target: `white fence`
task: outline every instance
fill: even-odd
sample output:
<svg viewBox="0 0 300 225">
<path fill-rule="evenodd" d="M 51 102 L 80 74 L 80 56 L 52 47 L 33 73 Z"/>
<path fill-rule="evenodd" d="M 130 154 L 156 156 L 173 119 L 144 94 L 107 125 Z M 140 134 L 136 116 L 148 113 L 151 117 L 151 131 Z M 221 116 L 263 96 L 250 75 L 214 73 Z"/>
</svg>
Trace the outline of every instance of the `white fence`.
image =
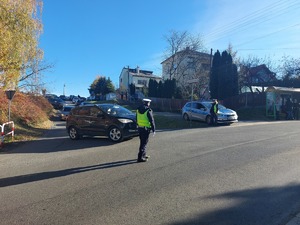
<svg viewBox="0 0 300 225">
<path fill-rule="evenodd" d="M 14 122 L 12 121 L 4 123 L 1 125 L 0 124 L 1 130 L 0 146 L 1 147 L 3 147 L 4 143 L 4 140 L 5 136 L 10 135 L 12 135 L 13 138 L 14 134 Z M 11 130 L 9 130 L 6 134 L 5 131 L 5 126 L 8 126 L 6 125 L 11 125 Z"/>
</svg>

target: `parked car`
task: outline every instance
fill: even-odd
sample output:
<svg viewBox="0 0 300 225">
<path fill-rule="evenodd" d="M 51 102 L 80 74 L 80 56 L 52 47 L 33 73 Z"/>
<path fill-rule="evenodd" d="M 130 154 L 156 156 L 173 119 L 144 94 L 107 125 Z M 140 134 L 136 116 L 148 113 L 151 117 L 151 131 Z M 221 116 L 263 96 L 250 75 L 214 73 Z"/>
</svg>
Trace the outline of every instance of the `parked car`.
<svg viewBox="0 0 300 225">
<path fill-rule="evenodd" d="M 186 120 L 197 120 L 206 122 L 207 124 L 211 124 L 211 120 L 212 118 L 210 113 L 210 109 L 212 105 L 212 101 L 190 101 L 192 102 L 188 102 L 183 106 L 182 111 L 182 117 Z M 221 123 L 230 124 L 236 122 L 238 122 L 238 117 L 237 113 L 233 110 L 226 107 L 220 104 L 218 104 L 218 118 L 217 123 Z"/>
<path fill-rule="evenodd" d="M 49 94 L 45 96 L 45 97 L 53 107 L 55 109 L 62 109 L 65 102 L 60 98 L 54 95 Z"/>
<path fill-rule="evenodd" d="M 60 119 L 62 120 L 66 120 L 70 112 L 75 106 L 76 105 L 73 105 L 65 104 L 60 112 Z"/>
<path fill-rule="evenodd" d="M 127 138 L 133 137 L 138 135 L 136 120 L 136 114 L 125 108 L 119 105 L 113 104 L 92 104 L 88 105 L 84 105 L 75 107 L 70 112 L 66 122 L 66 128 L 70 138 L 74 140 L 78 139 L 84 136 L 107 136 L 111 141 L 115 142 L 119 142 Z"/>
</svg>

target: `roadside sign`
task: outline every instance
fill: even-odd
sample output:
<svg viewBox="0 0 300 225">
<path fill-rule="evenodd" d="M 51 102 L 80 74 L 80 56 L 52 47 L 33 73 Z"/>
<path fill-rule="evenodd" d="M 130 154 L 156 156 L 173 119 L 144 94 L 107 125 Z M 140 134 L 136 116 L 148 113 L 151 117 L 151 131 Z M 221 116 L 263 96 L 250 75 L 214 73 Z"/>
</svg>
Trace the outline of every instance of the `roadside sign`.
<svg viewBox="0 0 300 225">
<path fill-rule="evenodd" d="M 14 90 L 7 90 L 9 91 L 5 91 L 6 95 L 9 100 L 13 100 L 12 99 L 16 91 Z"/>
<path fill-rule="evenodd" d="M 10 121 L 10 112 L 11 114 L 10 110 L 11 106 L 11 101 L 16 91 L 14 90 L 9 90 L 5 91 L 6 95 L 9 100 L 8 115 L 8 121 Z"/>
</svg>

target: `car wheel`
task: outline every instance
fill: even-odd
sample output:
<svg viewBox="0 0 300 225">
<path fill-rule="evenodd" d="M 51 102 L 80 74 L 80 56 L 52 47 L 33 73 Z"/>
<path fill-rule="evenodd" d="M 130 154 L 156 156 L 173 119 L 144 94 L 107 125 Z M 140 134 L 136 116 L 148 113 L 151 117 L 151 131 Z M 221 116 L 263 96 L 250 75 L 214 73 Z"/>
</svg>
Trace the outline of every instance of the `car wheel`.
<svg viewBox="0 0 300 225">
<path fill-rule="evenodd" d="M 184 120 L 189 121 L 190 120 L 188 114 L 185 113 L 183 116 Z"/>
<path fill-rule="evenodd" d="M 108 136 L 110 140 L 114 142 L 118 142 L 122 140 L 123 139 L 121 130 L 117 127 L 113 126 L 115 127 L 112 127 L 109 129 Z"/>
<path fill-rule="evenodd" d="M 206 121 L 207 125 L 211 125 L 212 119 L 212 118 L 209 114 L 206 118 Z"/>
<path fill-rule="evenodd" d="M 78 130 L 74 127 L 73 126 L 69 128 L 69 133 L 68 131 L 70 139 L 74 140 L 78 140 L 80 137 Z"/>
</svg>

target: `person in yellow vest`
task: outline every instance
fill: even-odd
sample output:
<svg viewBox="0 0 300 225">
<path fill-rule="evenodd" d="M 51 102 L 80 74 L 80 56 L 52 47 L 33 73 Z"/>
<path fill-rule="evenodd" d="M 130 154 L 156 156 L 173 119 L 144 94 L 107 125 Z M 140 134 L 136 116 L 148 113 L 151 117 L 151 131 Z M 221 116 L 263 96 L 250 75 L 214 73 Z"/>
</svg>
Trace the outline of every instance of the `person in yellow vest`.
<svg viewBox="0 0 300 225">
<path fill-rule="evenodd" d="M 212 118 L 211 123 L 213 125 L 217 125 L 217 123 L 218 115 L 217 117 L 218 111 L 218 103 L 217 99 L 213 99 L 213 102 L 211 107 L 210 112 Z"/>
<path fill-rule="evenodd" d="M 149 135 L 152 130 L 153 134 L 154 137 L 155 133 L 155 123 L 152 109 L 150 108 L 150 104 L 151 100 L 149 99 L 143 99 L 143 105 L 142 105 L 137 109 L 136 116 L 137 123 L 138 127 L 140 142 L 140 143 L 137 162 L 147 162 L 147 161 L 149 157 L 146 153 L 146 149 L 149 138 Z"/>
</svg>

